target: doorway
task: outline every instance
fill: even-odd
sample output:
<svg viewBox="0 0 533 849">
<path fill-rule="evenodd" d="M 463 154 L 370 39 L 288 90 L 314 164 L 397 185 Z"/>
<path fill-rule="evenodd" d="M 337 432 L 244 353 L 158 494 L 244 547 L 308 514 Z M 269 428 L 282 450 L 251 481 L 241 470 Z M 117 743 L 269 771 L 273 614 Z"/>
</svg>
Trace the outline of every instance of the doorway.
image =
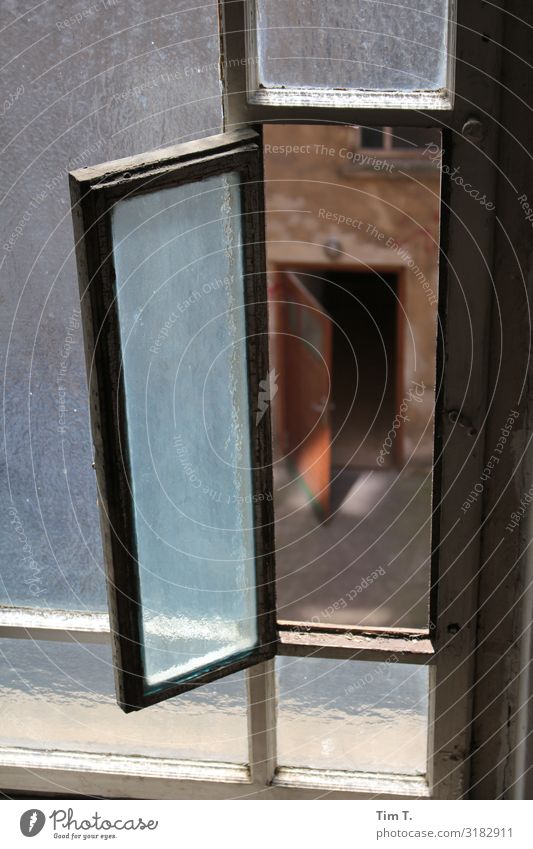
<svg viewBox="0 0 533 849">
<path fill-rule="evenodd" d="M 345 489 L 353 484 L 355 474 L 363 470 L 390 469 L 402 462 L 402 442 L 400 430 L 396 433 L 391 452 L 382 451 L 395 416 L 397 401 L 403 380 L 400 276 L 392 271 L 300 267 L 276 272 L 271 294 L 274 309 L 274 360 L 279 377 L 281 392 L 274 412 L 279 454 L 284 456 L 317 509 L 326 517 Z"/>
<path fill-rule="evenodd" d="M 333 323 L 331 427 L 332 435 L 332 468 L 371 469 L 378 467 L 377 459 L 395 415 L 397 387 L 402 383 L 402 366 L 398 343 L 398 327 L 401 316 L 398 315 L 398 275 L 390 273 L 341 271 L 329 272 L 320 273 L 325 280 L 322 289 L 322 302 Z M 399 441 L 395 440 L 396 451 L 386 457 L 383 466 L 389 467 L 400 460 Z M 308 280 L 317 279 L 312 271 L 313 278 L 307 273 Z"/>
</svg>

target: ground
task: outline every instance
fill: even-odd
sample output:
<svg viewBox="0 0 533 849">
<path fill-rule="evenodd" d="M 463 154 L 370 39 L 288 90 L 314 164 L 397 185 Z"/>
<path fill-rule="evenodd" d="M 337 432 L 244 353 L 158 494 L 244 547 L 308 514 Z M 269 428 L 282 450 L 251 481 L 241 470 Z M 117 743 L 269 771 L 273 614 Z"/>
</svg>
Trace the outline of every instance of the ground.
<svg viewBox="0 0 533 849">
<path fill-rule="evenodd" d="M 420 469 L 388 470 L 348 471 L 332 476 L 332 515 L 326 520 L 320 519 L 311 505 L 303 486 L 291 476 L 283 463 L 278 463 L 275 476 L 276 556 L 279 618 L 283 619 L 330 622 L 347 625 L 426 627 L 429 581 L 431 473 Z"/>
</svg>

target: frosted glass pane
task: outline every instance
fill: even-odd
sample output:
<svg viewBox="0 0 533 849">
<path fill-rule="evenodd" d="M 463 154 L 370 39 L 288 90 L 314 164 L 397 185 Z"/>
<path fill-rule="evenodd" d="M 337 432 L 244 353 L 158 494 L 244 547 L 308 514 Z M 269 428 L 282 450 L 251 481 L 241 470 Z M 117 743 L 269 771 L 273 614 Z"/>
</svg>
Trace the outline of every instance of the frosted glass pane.
<svg viewBox="0 0 533 849">
<path fill-rule="evenodd" d="M 278 726 L 278 760 L 280 765 L 315 768 L 407 774 L 424 774 L 426 770 L 428 715 L 428 667 L 389 662 L 377 663 L 281 657 L 276 660 L 279 701 Z"/>
<path fill-rule="evenodd" d="M 0 712 L 0 746 L 16 746 L 52 750 L 77 751 L 242 763 L 247 760 L 247 731 L 244 675 L 236 674 L 166 702 L 126 716 L 116 704 L 111 653 L 109 646 L 55 642 L 39 642 L 5 639 L 0 644 L 0 686 L 2 693 Z"/>
<path fill-rule="evenodd" d="M 258 20 L 258 60 L 260 82 L 267 87 L 304 87 L 379 90 L 437 90 L 445 86 L 447 62 L 448 0 L 404 0 L 400 5 L 378 0 L 336 0 L 326 3 L 321 0 L 302 0 L 298 2 L 283 0 L 257 0 Z"/>
<path fill-rule="evenodd" d="M 256 645 L 254 549 L 246 354 L 246 338 L 240 234 L 240 181 L 234 172 L 120 201 L 113 211 L 112 224 L 130 458 L 143 614 L 142 621 L 147 682 L 152 685 L 213 665 L 221 659 L 248 652 Z"/>
<path fill-rule="evenodd" d="M 2 111 L 2 154 L 0 184 L 2 199 L 2 307 L 0 311 L 0 359 L 3 377 L 3 456 L 0 480 L 0 603 L 54 608 L 107 610 L 91 438 L 67 171 L 220 132 L 222 118 L 219 61 L 218 13 L 216 4 L 204 4 L 196 15 L 189 0 L 64 1 L 2 0 L 1 46 L 3 102 L 12 104 Z"/>
</svg>

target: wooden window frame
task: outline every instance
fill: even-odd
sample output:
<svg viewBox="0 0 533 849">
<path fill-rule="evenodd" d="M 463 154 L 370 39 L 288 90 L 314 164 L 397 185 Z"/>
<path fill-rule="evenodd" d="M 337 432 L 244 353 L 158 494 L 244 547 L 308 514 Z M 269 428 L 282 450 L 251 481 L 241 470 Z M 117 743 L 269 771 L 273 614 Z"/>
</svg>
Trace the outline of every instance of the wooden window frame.
<svg viewBox="0 0 533 849">
<path fill-rule="evenodd" d="M 461 798 L 469 792 L 471 767 L 476 761 L 471 742 L 477 639 L 476 633 L 479 577 L 483 518 L 483 499 L 479 499 L 459 521 L 456 512 L 484 469 L 486 424 L 491 423 L 488 375 L 496 223 L 491 211 L 478 208 L 455 181 L 443 180 L 439 296 L 438 394 L 435 417 L 435 492 L 437 500 L 434 517 L 430 628 L 424 633 L 356 633 L 357 644 L 343 645 L 346 634 L 329 634 L 325 646 L 322 632 L 310 630 L 311 641 L 294 640 L 281 622 L 282 652 L 306 657 L 325 650 L 343 658 L 352 647 L 365 652 L 358 659 L 383 659 L 407 637 L 411 649 L 404 657 L 415 664 L 424 652 L 432 662 L 429 768 L 427 779 L 292 768 L 275 765 L 275 683 L 272 659 L 248 670 L 250 766 L 165 763 L 149 764 L 147 759 L 9 750 L 0 752 L 4 788 L 58 793 L 64 791 L 145 798 L 318 798 Z M 353 109 L 337 103 L 331 107 L 247 104 L 242 63 L 229 66 L 229 57 L 244 58 L 245 11 L 241 1 L 223 0 L 226 28 L 223 35 L 222 72 L 225 83 L 225 130 L 259 122 L 309 122 L 441 128 L 444 135 L 443 163 L 449 170 L 460 166 L 488 199 L 496 198 L 500 103 L 499 81 L 504 40 L 504 9 L 475 0 L 458 4 L 457 77 L 454 108 L 448 111 L 418 105 L 404 109 L 379 101 Z M 0 617 L 0 636 L 62 640 L 67 633 L 82 642 L 109 638 L 104 620 L 88 615 L 69 616 L 58 610 L 55 617 L 39 617 L 35 611 L 3 612 Z M 499 508 L 501 513 L 519 500 L 514 491 Z M 514 1 L 512 9 L 523 12 L 526 5 Z M 495 735 L 489 751 L 497 751 L 499 736 Z M 414 642 L 426 648 L 416 653 Z"/>
</svg>

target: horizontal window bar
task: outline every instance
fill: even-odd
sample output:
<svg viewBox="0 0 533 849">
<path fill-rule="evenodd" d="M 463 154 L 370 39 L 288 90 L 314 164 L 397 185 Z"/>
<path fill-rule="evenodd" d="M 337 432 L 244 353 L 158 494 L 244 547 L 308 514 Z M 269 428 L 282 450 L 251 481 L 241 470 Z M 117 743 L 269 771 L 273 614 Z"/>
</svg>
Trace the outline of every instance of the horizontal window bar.
<svg viewBox="0 0 533 849">
<path fill-rule="evenodd" d="M 279 624 L 279 646 L 278 653 L 282 655 L 324 657 L 335 659 L 349 659 L 369 661 L 381 661 L 392 660 L 399 662 L 421 664 L 432 662 L 435 652 L 427 631 L 403 629 L 357 628 L 340 628 L 333 626 L 283 622 Z"/>
<path fill-rule="evenodd" d="M 428 632 L 420 629 L 392 628 L 353 628 L 322 624 L 283 620 L 279 622 L 279 655 L 310 656 L 380 661 L 395 657 L 397 661 L 418 664 L 431 662 L 434 651 Z M 50 609 L 40 610 L 28 608 L 5 608 L 0 608 L 0 638 L 54 640 L 75 639 L 80 642 L 108 642 L 110 638 L 108 614 L 63 611 Z"/>
<path fill-rule="evenodd" d="M 380 626 L 352 626 L 329 623 L 278 619 L 277 624 L 280 630 L 287 631 L 312 632 L 346 634 L 357 634 L 363 636 L 367 635 L 371 636 L 402 637 L 413 639 L 430 638 L 430 633 L 427 628 L 415 628 Z"/>
<path fill-rule="evenodd" d="M 453 94 L 447 89 L 436 91 L 383 91 L 349 90 L 301 88 L 279 88 L 273 87 L 257 89 L 249 94 L 248 103 L 258 106 L 300 106 L 304 107 L 315 106 L 331 109 L 340 108 L 392 109 L 449 110 L 453 109 Z"/>
<path fill-rule="evenodd" d="M 276 772 L 273 785 L 289 787 L 312 787 L 318 789 L 342 789 L 354 792 L 371 794 L 374 798 L 382 796 L 389 797 L 412 798 L 430 798 L 430 791 L 426 780 L 423 776 L 389 775 L 377 773 L 361 773 L 333 770 L 326 770 L 280 767 Z"/>
<path fill-rule="evenodd" d="M 294 105 L 268 105 L 243 102 L 243 98 L 229 93 L 226 97 L 228 112 L 228 126 L 234 126 L 240 123 L 280 122 L 285 124 L 296 123 L 327 123 L 333 120 L 337 124 L 369 126 L 379 127 L 383 126 L 406 127 L 422 127 L 442 129 L 448 127 L 460 130 L 464 121 L 464 114 L 457 110 L 435 109 L 413 110 L 390 106 L 386 108 L 381 104 L 371 107 L 366 104 L 355 107 L 338 106 L 332 111 L 331 107 L 319 105 L 310 106 Z"/>
<path fill-rule="evenodd" d="M 242 764 L 204 763 L 196 761 L 183 761 L 163 758 L 129 757 L 121 755 L 98 754 L 86 752 L 49 752 L 14 747 L 12 748 L 0 748 L 0 766 L 3 778 L 3 785 L 7 787 L 6 776 L 10 769 L 17 768 L 34 771 L 45 770 L 66 772 L 81 772 L 94 776 L 117 775 L 141 777 L 145 779 L 154 778 L 165 780 L 227 782 L 242 784 L 250 784 L 250 769 Z"/>
<path fill-rule="evenodd" d="M 76 794 L 148 799 L 177 799 L 184 798 L 229 799 L 250 798 L 311 799 L 323 796 L 326 791 L 329 798 L 429 798 L 429 792 L 425 779 L 420 777 L 281 767 L 277 771 L 273 782 L 269 787 L 250 784 L 250 773 L 248 767 L 240 765 L 180 761 L 141 757 L 132 757 L 76 752 L 47 752 L 12 747 L 0 749 L 0 769 L 2 773 L 2 785 L 5 790 L 60 794 L 66 791 Z"/>
<path fill-rule="evenodd" d="M 75 638 L 81 642 L 108 642 L 110 638 L 109 619 L 107 614 L 83 612 L 72 612 L 53 609 L 13 608 L 0 607 L 0 638 L 23 639 L 56 640 L 61 641 L 68 637 Z"/>
</svg>

